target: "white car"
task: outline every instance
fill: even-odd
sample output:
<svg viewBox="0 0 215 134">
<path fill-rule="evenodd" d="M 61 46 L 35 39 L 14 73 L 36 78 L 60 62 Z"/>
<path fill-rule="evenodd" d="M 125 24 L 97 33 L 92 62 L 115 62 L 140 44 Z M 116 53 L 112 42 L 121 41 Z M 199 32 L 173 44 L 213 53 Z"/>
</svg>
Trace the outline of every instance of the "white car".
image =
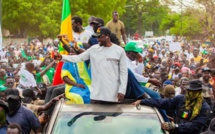
<svg viewBox="0 0 215 134">
<path fill-rule="evenodd" d="M 67 102 L 62 99 L 56 105 L 51 118 L 48 124 L 44 129 L 43 134 L 169 134 L 161 128 L 161 123 L 164 121 L 161 115 L 156 108 L 151 107 L 142 105 L 134 106 L 136 105 L 131 105 L 131 101 L 129 104 L 73 104 L 67 104 Z"/>
</svg>

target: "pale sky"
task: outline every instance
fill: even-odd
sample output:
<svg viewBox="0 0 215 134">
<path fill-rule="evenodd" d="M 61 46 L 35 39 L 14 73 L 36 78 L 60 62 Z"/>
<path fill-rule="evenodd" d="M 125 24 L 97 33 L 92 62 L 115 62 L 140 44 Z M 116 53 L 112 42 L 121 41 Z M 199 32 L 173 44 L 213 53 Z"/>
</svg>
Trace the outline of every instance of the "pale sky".
<svg viewBox="0 0 215 134">
<path fill-rule="evenodd" d="M 171 7 L 172 11 L 179 12 L 181 11 L 181 2 L 179 1 L 182 1 L 183 5 L 182 3 L 182 10 L 186 8 L 187 5 L 187 7 L 191 7 L 198 6 L 194 3 L 196 2 L 193 0 L 174 0 L 175 4 L 174 6 L 170 6 L 170 9 Z"/>
</svg>

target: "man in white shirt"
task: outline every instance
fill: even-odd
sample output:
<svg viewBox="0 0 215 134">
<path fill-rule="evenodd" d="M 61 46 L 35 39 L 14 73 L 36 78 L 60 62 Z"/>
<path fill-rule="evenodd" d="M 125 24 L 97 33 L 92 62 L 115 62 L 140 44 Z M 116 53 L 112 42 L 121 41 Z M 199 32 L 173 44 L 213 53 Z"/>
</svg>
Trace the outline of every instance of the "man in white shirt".
<svg viewBox="0 0 215 134">
<path fill-rule="evenodd" d="M 30 62 L 28 62 L 25 64 L 25 68 L 21 68 L 20 72 L 18 73 L 20 73 L 20 77 L 19 84 L 17 88 L 20 92 L 21 94 L 23 89 L 28 89 L 35 88 L 38 92 L 39 93 L 41 94 L 42 93 L 40 89 L 37 86 L 36 81 L 33 74 L 34 68 L 34 64 Z"/>
<path fill-rule="evenodd" d="M 72 24 L 74 39 L 76 42 L 82 42 L 83 44 L 88 43 L 89 38 L 91 37 L 93 33 L 87 30 L 83 29 L 82 24 L 82 19 L 80 17 L 76 16 L 75 15 L 72 19 Z"/>
<path fill-rule="evenodd" d="M 126 60 L 127 58 L 127 65 L 128 67 L 132 72 L 139 83 L 146 83 L 148 82 L 153 84 L 157 86 L 160 86 L 161 84 L 158 80 L 154 79 L 147 78 L 143 76 L 140 72 L 139 70 L 139 73 L 136 71 L 140 69 L 136 69 L 139 67 L 142 67 L 142 71 L 143 70 L 143 66 L 136 66 L 136 65 L 131 62 L 135 60 L 136 60 L 138 53 L 141 53 L 142 51 L 142 49 L 137 46 L 136 42 L 128 42 L 130 43 L 126 44 L 125 49 L 127 57 Z M 143 63 L 141 64 L 143 65 Z"/>
<path fill-rule="evenodd" d="M 63 56 L 58 53 L 55 53 L 55 57 L 53 57 L 57 60 L 61 60 L 69 62 L 78 62 L 85 61 L 89 59 L 90 59 L 91 67 L 92 83 L 91 90 L 92 88 L 91 97 L 91 103 L 113 102 L 121 101 L 125 98 L 124 97 L 126 90 L 128 71 L 126 64 L 126 58 L 125 51 L 120 47 L 114 44 L 110 41 L 110 35 L 111 33 L 109 29 L 105 27 L 100 27 L 94 35 L 98 38 L 99 44 L 95 45 L 91 47 L 87 50 L 79 55 L 67 56 L 69 55 L 63 55 Z"/>
</svg>

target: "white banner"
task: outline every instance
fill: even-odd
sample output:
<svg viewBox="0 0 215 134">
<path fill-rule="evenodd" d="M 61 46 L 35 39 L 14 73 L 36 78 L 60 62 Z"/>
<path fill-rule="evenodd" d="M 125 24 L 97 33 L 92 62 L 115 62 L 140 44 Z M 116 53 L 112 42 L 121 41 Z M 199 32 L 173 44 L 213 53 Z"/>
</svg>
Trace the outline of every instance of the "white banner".
<svg viewBox="0 0 215 134">
<path fill-rule="evenodd" d="M 182 50 L 181 49 L 181 43 L 179 42 L 170 42 L 169 45 L 169 50 L 173 52 L 178 51 Z"/>
<path fill-rule="evenodd" d="M 145 31 L 145 36 L 153 36 L 153 31 Z"/>
<path fill-rule="evenodd" d="M 0 50 L 2 50 L 3 43 L 3 39 L 1 27 L 1 23 L 0 26 Z"/>
</svg>

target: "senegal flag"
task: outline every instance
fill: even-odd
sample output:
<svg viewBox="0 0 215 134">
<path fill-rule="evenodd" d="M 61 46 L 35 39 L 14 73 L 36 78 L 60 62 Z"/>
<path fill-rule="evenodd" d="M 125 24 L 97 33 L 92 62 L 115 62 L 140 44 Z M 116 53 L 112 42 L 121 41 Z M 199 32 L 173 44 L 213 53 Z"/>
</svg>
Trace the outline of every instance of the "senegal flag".
<svg viewBox="0 0 215 134">
<path fill-rule="evenodd" d="M 60 34 L 65 34 L 67 35 L 69 40 L 72 41 L 73 39 L 72 26 L 72 22 L 71 20 L 72 16 L 71 15 L 70 4 L 69 0 L 63 0 L 62 16 L 61 21 L 61 30 Z M 63 83 L 62 79 L 61 78 L 61 71 L 63 64 L 63 62 L 59 62 L 57 65 L 55 74 L 54 79 L 52 85 L 58 85 Z M 66 50 L 62 47 L 62 44 L 60 44 L 59 49 L 59 53 L 62 54 L 68 54 Z"/>
</svg>

